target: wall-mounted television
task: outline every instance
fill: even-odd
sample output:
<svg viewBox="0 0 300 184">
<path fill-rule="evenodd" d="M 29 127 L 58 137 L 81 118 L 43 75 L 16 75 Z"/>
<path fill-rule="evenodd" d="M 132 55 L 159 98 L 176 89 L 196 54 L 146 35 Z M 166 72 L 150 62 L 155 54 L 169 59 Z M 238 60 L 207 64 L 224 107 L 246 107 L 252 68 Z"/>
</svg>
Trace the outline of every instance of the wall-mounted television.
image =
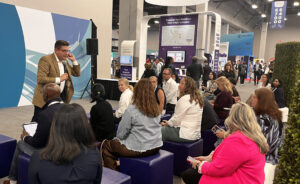
<svg viewBox="0 0 300 184">
<path fill-rule="evenodd" d="M 132 56 L 120 56 L 120 64 L 123 65 L 131 65 L 132 63 Z"/>
<path fill-rule="evenodd" d="M 179 63 L 184 63 L 185 61 L 185 51 L 167 51 L 167 56 L 171 57 L 175 60 L 173 61 Z"/>
</svg>

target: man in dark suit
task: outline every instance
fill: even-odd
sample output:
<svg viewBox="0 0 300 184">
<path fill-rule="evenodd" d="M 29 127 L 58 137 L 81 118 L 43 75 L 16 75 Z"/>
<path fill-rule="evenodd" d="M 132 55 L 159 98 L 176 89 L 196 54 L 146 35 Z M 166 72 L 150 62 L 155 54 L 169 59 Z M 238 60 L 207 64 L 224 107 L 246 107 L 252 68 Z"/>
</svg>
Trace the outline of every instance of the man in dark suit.
<svg viewBox="0 0 300 184">
<path fill-rule="evenodd" d="M 57 84 L 53 83 L 47 83 L 43 88 L 43 98 L 46 103 L 42 108 L 42 109 L 36 118 L 37 120 L 37 128 L 35 134 L 31 137 L 24 129 L 21 135 L 21 139 L 18 143 L 14 154 L 10 170 L 9 176 L 9 180 L 4 181 L 5 184 L 13 183 L 17 180 L 18 176 L 18 156 L 23 153 L 24 153 L 30 156 L 36 151 L 46 146 L 49 136 L 51 124 L 55 113 L 61 107 L 63 102 L 60 97 L 60 88 Z"/>
<path fill-rule="evenodd" d="M 189 76 L 194 79 L 197 85 L 198 90 L 199 88 L 199 81 L 203 72 L 202 66 L 199 62 L 198 64 L 198 58 L 195 56 L 192 57 L 192 62 L 187 68 L 187 76 Z"/>
<path fill-rule="evenodd" d="M 76 60 L 73 54 L 69 53 L 69 43 L 63 40 L 57 40 L 55 46 L 54 53 L 49 55 L 44 56 L 40 59 L 38 64 L 37 79 L 37 84 L 34 93 L 32 102 L 34 106 L 34 115 L 31 121 L 36 121 L 36 115 L 43 109 L 41 109 L 46 102 L 44 101 L 43 96 L 42 90 L 44 85 L 50 83 L 55 83 L 60 85 L 61 98 L 65 103 L 69 103 L 71 101 L 74 91 L 73 83 L 72 80 L 72 76 L 80 76 L 80 66 Z M 67 59 L 72 62 L 72 67 L 67 60 Z"/>
<path fill-rule="evenodd" d="M 254 68 L 253 72 L 254 70 L 254 85 L 258 85 L 260 79 L 262 74 L 262 66 L 259 62 L 259 60 L 257 60 L 255 64 L 253 70 Z"/>
<path fill-rule="evenodd" d="M 205 62 L 204 60 L 203 75 L 203 84 L 206 88 L 207 84 L 208 79 L 209 81 L 209 75 L 211 71 L 212 73 L 212 70 L 208 63 L 207 59 Z"/>
</svg>

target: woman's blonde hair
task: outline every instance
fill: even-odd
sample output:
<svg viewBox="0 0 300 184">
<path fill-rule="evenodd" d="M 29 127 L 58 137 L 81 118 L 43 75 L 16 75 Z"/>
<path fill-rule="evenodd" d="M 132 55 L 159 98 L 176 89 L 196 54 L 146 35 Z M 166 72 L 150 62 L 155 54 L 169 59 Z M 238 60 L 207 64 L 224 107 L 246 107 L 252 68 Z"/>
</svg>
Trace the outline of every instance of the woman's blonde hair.
<svg viewBox="0 0 300 184">
<path fill-rule="evenodd" d="M 227 91 L 231 93 L 232 94 L 233 94 L 232 85 L 228 79 L 226 77 L 222 76 L 223 77 L 220 77 L 216 79 L 217 85 L 222 85 L 224 87 L 225 91 Z"/>
<path fill-rule="evenodd" d="M 130 85 L 128 79 L 124 78 L 120 78 L 122 79 L 119 79 L 118 83 L 121 82 L 123 82 L 132 92 L 133 90 L 134 89 L 132 85 Z"/>
<path fill-rule="evenodd" d="M 250 107 L 250 106 L 245 103 L 241 102 L 233 105 L 230 111 L 229 116 L 225 121 L 225 125 L 227 126 L 228 130 L 227 129 L 227 134 L 231 134 L 235 132 L 236 131 L 240 131 L 246 136 L 255 142 L 259 148 L 262 154 L 266 154 L 269 150 L 269 146 L 265 137 L 262 133 L 261 129 L 257 121 L 256 116 L 254 112 Z"/>
<path fill-rule="evenodd" d="M 145 65 L 144 65 L 146 69 L 151 69 L 152 68 L 152 64 L 150 63 L 145 63 Z"/>
<path fill-rule="evenodd" d="M 179 98 L 180 98 L 185 95 L 189 94 L 190 96 L 190 102 L 191 104 L 194 100 L 197 105 L 198 103 L 201 109 L 204 105 L 204 102 L 201 96 L 200 92 L 197 88 L 196 81 L 195 83 L 194 79 L 188 76 L 187 76 L 182 79 L 183 80 L 184 78 L 185 82 L 185 88 L 182 93 L 181 91 L 180 94 Z"/>
</svg>

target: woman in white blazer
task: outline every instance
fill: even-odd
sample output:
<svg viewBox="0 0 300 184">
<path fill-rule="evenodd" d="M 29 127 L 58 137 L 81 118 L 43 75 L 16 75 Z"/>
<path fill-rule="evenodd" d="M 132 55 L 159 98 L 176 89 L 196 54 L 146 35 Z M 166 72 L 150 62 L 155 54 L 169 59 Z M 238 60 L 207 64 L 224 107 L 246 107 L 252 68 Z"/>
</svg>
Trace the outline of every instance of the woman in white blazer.
<svg viewBox="0 0 300 184">
<path fill-rule="evenodd" d="M 163 141 L 184 142 L 192 142 L 197 140 L 201 138 L 201 123 L 203 110 L 204 102 L 194 80 L 190 77 L 185 77 L 180 81 L 179 88 L 180 94 L 179 99 L 175 107 L 175 111 L 173 115 L 169 121 L 165 121 L 161 122 L 162 128 L 162 137 Z"/>
</svg>

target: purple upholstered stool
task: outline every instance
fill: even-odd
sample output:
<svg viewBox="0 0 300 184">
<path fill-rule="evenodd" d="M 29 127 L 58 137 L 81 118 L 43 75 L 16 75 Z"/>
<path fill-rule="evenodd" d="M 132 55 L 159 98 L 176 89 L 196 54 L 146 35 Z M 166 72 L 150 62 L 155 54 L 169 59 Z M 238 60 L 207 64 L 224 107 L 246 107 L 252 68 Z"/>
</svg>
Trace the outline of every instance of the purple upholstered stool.
<svg viewBox="0 0 300 184">
<path fill-rule="evenodd" d="M 180 174 L 191 166 L 187 160 L 186 160 L 188 156 L 192 156 L 193 157 L 202 155 L 203 151 L 203 141 L 202 139 L 198 140 L 198 141 L 190 143 L 180 143 L 165 141 L 163 143 L 163 147 L 160 149 L 166 150 L 170 152 L 174 153 L 174 174 L 180 176 Z"/>
<path fill-rule="evenodd" d="M 8 176 L 12 160 L 16 146 L 16 140 L 14 139 L 0 134 L 0 178 L 7 176 Z"/>
<path fill-rule="evenodd" d="M 207 130 L 201 131 L 201 137 L 203 140 L 203 155 L 208 155 L 215 149 L 214 144 L 217 140 L 218 139 L 216 135 L 209 129 Z"/>
<path fill-rule="evenodd" d="M 127 175 L 110 169 L 105 167 L 103 167 L 103 170 L 101 184 L 131 184 L 131 177 Z"/>
<path fill-rule="evenodd" d="M 19 154 L 18 163 L 18 184 L 28 184 L 29 182 L 28 173 L 29 165 L 31 157 L 25 154 L 21 154 L 20 156 Z"/>
<path fill-rule="evenodd" d="M 151 156 L 147 157 L 135 158 L 120 157 L 120 170 L 121 172 L 131 176 L 132 182 L 134 184 L 173 184 L 173 153 L 167 152 L 169 151 L 160 150 L 158 154 Z"/>
</svg>

